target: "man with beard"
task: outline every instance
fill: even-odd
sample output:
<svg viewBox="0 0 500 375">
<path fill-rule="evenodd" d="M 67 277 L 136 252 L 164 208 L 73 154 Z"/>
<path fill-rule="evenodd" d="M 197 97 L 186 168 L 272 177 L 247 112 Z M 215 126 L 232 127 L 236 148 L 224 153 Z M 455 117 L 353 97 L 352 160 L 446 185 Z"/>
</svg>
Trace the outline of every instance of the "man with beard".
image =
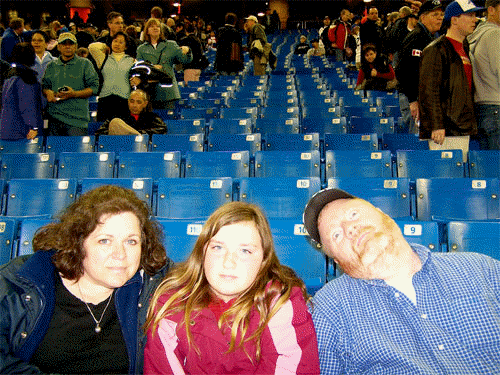
<svg viewBox="0 0 500 375">
<path fill-rule="evenodd" d="M 369 203 L 339 189 L 324 189 L 311 198 L 304 211 L 304 224 L 312 241 L 341 267 L 344 274 L 324 286 L 313 298 L 312 313 L 317 334 L 321 374 L 459 374 L 500 373 L 500 262 L 484 255 L 473 253 L 432 253 L 427 247 L 407 242 L 398 226 L 391 218 Z"/>
</svg>

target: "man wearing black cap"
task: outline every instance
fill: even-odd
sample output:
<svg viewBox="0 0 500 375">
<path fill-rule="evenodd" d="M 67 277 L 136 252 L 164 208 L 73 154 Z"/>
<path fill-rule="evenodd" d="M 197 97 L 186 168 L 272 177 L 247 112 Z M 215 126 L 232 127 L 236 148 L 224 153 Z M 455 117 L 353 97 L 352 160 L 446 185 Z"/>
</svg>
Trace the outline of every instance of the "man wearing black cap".
<svg viewBox="0 0 500 375">
<path fill-rule="evenodd" d="M 500 262 L 483 255 L 472 253 L 432 253 L 425 247 L 407 242 L 398 226 L 391 218 L 369 203 L 339 189 L 324 189 L 310 199 L 304 211 L 304 224 L 313 242 L 319 247 L 343 269 L 344 274 L 328 283 L 314 296 L 312 313 L 318 340 L 321 374 L 500 374 Z"/>
<path fill-rule="evenodd" d="M 419 21 L 414 30 L 407 35 L 398 54 L 398 62 L 395 69 L 396 74 L 399 84 L 399 93 L 400 104 L 403 120 L 408 127 L 410 133 L 418 133 L 418 129 L 414 124 L 419 121 L 418 110 L 419 67 L 421 54 L 424 48 L 433 41 L 435 34 L 440 30 L 444 15 L 443 6 L 439 0 L 429 0 L 421 6 L 419 13 Z"/>
</svg>

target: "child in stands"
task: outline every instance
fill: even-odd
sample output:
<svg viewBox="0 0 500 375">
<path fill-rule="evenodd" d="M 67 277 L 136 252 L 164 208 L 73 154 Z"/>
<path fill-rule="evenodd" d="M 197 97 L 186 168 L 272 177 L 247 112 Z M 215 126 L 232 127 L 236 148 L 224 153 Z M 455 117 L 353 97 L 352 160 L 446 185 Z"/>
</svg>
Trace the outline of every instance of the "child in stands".
<svg viewBox="0 0 500 375">
<path fill-rule="evenodd" d="M 145 362 L 144 373 L 189 374 L 267 374 L 281 371 L 297 374 L 319 374 L 318 350 L 315 331 L 306 302 L 309 298 L 304 284 L 291 269 L 280 264 L 275 252 L 269 225 L 261 210 L 253 205 L 240 202 L 231 202 L 217 209 L 206 222 L 190 256 L 168 274 L 153 296 L 146 323 L 148 339 L 145 351 Z"/>
</svg>

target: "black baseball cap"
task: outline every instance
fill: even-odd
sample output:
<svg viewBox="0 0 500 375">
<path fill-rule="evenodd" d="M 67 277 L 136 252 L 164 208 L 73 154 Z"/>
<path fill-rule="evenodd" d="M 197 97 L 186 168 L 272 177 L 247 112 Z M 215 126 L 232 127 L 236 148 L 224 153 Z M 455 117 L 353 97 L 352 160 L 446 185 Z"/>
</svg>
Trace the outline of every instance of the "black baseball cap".
<svg viewBox="0 0 500 375">
<path fill-rule="evenodd" d="M 444 7 L 440 0 L 428 0 L 420 7 L 418 15 L 420 17 L 422 14 L 433 11 L 440 8 L 444 10 Z"/>
</svg>

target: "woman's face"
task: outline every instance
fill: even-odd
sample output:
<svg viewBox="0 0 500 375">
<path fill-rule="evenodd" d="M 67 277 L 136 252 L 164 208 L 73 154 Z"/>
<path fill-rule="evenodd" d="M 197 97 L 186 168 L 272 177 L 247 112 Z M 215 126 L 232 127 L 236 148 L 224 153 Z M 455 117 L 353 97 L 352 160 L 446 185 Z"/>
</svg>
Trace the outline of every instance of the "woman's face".
<svg viewBox="0 0 500 375">
<path fill-rule="evenodd" d="M 148 35 L 153 39 L 158 39 L 160 35 L 160 26 L 156 23 L 152 23 L 148 28 Z"/>
<path fill-rule="evenodd" d="M 112 51 L 116 53 L 121 53 L 125 51 L 126 47 L 126 43 L 125 39 L 123 35 L 118 35 L 117 37 L 112 40 Z"/>
<path fill-rule="evenodd" d="M 46 48 L 47 48 L 47 44 L 45 41 L 44 37 L 40 34 L 34 34 L 32 37 L 31 43 L 34 49 L 37 54 L 41 54 L 41 53 L 45 52 Z"/>
<path fill-rule="evenodd" d="M 254 282 L 261 267 L 264 255 L 261 238 L 255 223 L 251 221 L 244 221 L 233 224 L 223 226 L 209 242 L 205 248 L 204 272 L 211 289 L 217 297 L 227 302 L 245 292 Z"/>
<path fill-rule="evenodd" d="M 136 215 L 131 212 L 125 212 L 117 214 L 103 215 L 100 219 L 101 224 L 98 224 L 93 232 L 84 240 L 83 249 L 85 256 L 83 263 L 84 274 L 79 281 L 88 284 L 87 288 L 95 288 L 96 291 L 111 290 L 122 286 L 139 270 L 141 255 L 141 229 L 140 222 Z"/>
<path fill-rule="evenodd" d="M 376 55 L 377 55 L 375 51 L 371 50 L 368 50 L 365 54 L 365 58 L 368 63 L 373 63 L 374 59 L 375 61 Z"/>
</svg>

